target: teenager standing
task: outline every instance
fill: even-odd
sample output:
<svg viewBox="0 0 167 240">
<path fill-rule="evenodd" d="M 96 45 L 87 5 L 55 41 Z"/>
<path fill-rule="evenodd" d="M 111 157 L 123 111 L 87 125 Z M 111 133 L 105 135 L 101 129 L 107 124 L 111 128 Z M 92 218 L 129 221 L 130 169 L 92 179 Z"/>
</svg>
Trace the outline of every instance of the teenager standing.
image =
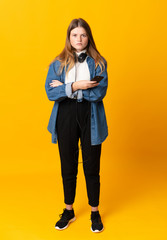
<svg viewBox="0 0 167 240">
<path fill-rule="evenodd" d="M 55 228 L 59 230 L 67 228 L 70 222 L 75 221 L 75 215 L 73 205 L 75 197 L 78 168 L 78 142 L 80 138 L 82 152 L 83 166 L 86 183 L 88 199 L 88 203 L 91 207 L 91 230 L 94 232 L 101 232 L 104 228 L 98 208 L 99 204 L 100 188 L 100 159 L 102 143 L 108 135 L 108 130 L 105 112 L 103 103 L 103 99 L 106 95 L 108 83 L 107 64 L 105 58 L 101 56 L 96 47 L 90 27 L 84 19 L 80 18 L 78 19 L 73 19 L 69 25 L 67 30 L 67 34 L 65 46 L 63 50 L 52 62 L 49 67 L 45 85 L 45 89 L 49 100 L 54 101 L 54 105 L 52 111 L 47 129 L 52 135 L 52 143 L 58 143 L 61 163 L 61 173 L 63 182 L 64 196 L 64 202 L 66 206 L 60 216 L 60 220 L 55 224 Z M 104 78 L 99 82 L 92 80 L 96 76 L 101 76 Z"/>
</svg>

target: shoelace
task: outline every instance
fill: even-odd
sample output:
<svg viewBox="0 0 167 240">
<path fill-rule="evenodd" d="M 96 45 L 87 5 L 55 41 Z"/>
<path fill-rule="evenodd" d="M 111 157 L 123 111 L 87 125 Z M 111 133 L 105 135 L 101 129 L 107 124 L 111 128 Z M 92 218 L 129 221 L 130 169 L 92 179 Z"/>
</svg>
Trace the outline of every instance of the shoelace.
<svg viewBox="0 0 167 240">
<path fill-rule="evenodd" d="M 65 222 L 69 220 L 68 217 L 67 213 L 68 215 L 67 211 L 65 211 L 61 214 L 59 214 L 60 219 L 61 217 L 60 221 L 63 221 L 61 222 L 65 221 Z M 65 209 L 66 208 L 62 209 L 65 210 Z"/>
</svg>

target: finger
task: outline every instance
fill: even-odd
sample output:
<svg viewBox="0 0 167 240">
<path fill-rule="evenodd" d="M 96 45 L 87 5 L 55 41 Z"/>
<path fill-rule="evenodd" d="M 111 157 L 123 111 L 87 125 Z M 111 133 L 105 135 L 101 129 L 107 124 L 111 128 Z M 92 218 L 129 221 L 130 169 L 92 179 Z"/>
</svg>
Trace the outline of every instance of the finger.
<svg viewBox="0 0 167 240">
<path fill-rule="evenodd" d="M 100 84 L 98 83 L 96 84 L 92 84 L 91 86 L 92 88 L 98 86 Z"/>
<path fill-rule="evenodd" d="M 96 86 L 94 85 L 99 85 L 100 83 L 97 82 L 90 85 Z"/>
</svg>

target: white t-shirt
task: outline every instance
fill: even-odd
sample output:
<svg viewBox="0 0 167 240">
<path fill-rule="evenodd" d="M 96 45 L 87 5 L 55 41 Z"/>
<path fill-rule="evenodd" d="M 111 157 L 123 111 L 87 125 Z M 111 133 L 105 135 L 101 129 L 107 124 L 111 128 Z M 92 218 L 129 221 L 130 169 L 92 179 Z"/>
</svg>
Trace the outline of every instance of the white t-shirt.
<svg viewBox="0 0 167 240">
<path fill-rule="evenodd" d="M 87 62 L 86 61 L 87 56 L 84 61 L 82 63 L 78 62 L 76 62 L 74 66 L 70 70 L 66 76 L 65 79 L 65 83 L 67 83 L 83 80 L 90 80 L 90 74 Z M 84 51 L 76 52 L 77 55 L 79 55 L 83 52 L 86 52 L 86 50 L 82 50 Z"/>
</svg>

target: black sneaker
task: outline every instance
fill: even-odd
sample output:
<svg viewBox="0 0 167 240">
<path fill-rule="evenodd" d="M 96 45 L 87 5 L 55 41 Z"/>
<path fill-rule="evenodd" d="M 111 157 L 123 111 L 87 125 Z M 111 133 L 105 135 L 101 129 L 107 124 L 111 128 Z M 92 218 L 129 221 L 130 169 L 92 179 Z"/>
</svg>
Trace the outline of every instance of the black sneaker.
<svg viewBox="0 0 167 240">
<path fill-rule="evenodd" d="M 72 222 L 76 219 L 73 208 L 72 210 L 67 210 L 66 208 L 62 209 L 64 210 L 62 214 L 58 215 L 60 216 L 60 220 L 55 224 L 55 228 L 59 230 L 62 230 L 67 228 L 70 222 Z"/>
<path fill-rule="evenodd" d="M 93 212 L 92 210 L 91 214 L 91 218 L 90 220 L 92 221 L 91 230 L 93 232 L 99 232 L 103 231 L 104 227 L 103 228 L 103 224 L 101 220 L 101 215 L 100 217 L 99 211 L 98 211 Z"/>
</svg>

